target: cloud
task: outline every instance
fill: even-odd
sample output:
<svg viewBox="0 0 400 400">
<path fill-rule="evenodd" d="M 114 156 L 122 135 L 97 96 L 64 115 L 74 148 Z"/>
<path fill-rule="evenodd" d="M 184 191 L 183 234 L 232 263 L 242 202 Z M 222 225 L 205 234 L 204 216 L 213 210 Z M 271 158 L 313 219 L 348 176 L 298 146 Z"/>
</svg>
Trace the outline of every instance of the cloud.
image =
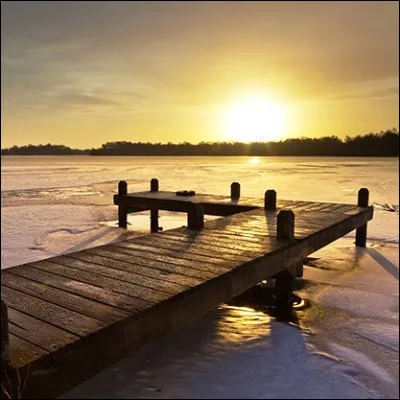
<svg viewBox="0 0 400 400">
<path fill-rule="evenodd" d="M 329 101 L 348 101 L 364 99 L 377 99 L 375 100 L 385 99 L 393 97 L 399 97 L 399 88 L 400 87 L 396 86 L 391 87 L 373 91 L 355 92 L 342 94 L 328 98 Z"/>
<path fill-rule="evenodd" d="M 1 1 L 1 79 L 3 115 L 9 120 L 22 117 L 27 112 L 46 118 L 50 110 L 57 117 L 65 113 L 69 116 L 90 115 L 100 116 L 142 113 L 147 112 L 156 120 L 174 107 L 176 111 L 183 107 L 202 108 L 224 102 L 243 89 L 254 88 L 263 90 L 286 102 L 327 101 L 340 101 L 389 96 L 395 85 L 386 83 L 398 80 L 399 56 L 398 2 L 162 2 L 137 1 L 131 2 L 93 2 L 89 1 L 47 2 Z"/>
</svg>

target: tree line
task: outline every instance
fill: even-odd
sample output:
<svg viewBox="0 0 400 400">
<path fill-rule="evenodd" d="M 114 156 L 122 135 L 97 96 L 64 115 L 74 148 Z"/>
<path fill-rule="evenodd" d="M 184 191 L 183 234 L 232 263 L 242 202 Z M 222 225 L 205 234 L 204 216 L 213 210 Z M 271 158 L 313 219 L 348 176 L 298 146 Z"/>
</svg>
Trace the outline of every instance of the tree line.
<svg viewBox="0 0 400 400">
<path fill-rule="evenodd" d="M 293 138 L 275 142 L 254 142 L 250 143 L 232 142 L 201 142 L 197 144 L 192 144 L 187 142 L 175 144 L 151 143 L 119 141 L 108 142 L 96 149 L 72 149 L 63 145 L 29 145 L 20 147 L 16 146 L 1 150 L 1 155 L 83 155 L 102 156 L 106 155 L 113 156 L 147 156 L 154 155 L 177 156 L 181 155 L 188 156 L 366 156 L 399 157 L 399 133 L 397 129 L 393 129 L 364 135 L 358 135 L 353 137 L 347 136 L 342 140 L 336 136 L 327 136 L 319 138 Z"/>
</svg>

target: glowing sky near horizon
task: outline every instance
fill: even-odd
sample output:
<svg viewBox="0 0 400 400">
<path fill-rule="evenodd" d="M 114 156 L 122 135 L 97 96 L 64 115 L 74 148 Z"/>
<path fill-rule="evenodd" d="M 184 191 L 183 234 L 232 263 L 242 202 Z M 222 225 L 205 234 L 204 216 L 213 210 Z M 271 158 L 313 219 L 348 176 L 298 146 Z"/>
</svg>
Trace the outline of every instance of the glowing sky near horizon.
<svg viewBox="0 0 400 400">
<path fill-rule="evenodd" d="M 398 2 L 280 2 L 174 2 L 118 2 L 43 2 L 1 1 L 1 30 L 2 148 L 16 145 L 50 143 L 80 148 L 96 147 L 108 141 L 190 142 L 232 140 L 248 141 L 246 118 L 259 118 L 248 110 L 253 98 L 261 93 L 267 99 L 266 114 L 272 117 L 265 124 L 266 133 L 258 132 L 255 139 L 277 139 L 274 128 L 284 126 L 279 136 L 286 137 L 365 134 L 399 126 L 399 17 Z M 223 123 L 237 109 L 241 119 L 237 115 Z M 232 108 L 232 104 L 242 104 L 243 108 Z M 242 126 L 241 132 L 231 126 Z M 275 117 L 283 111 L 279 122 Z"/>
</svg>

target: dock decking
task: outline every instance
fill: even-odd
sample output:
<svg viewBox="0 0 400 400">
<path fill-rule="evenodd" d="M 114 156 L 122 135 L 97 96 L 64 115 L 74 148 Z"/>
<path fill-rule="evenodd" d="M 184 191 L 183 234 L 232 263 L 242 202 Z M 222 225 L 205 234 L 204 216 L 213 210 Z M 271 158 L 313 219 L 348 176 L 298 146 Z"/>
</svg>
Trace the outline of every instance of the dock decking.
<svg viewBox="0 0 400 400">
<path fill-rule="evenodd" d="M 26 385 L 22 394 L 24 398 L 54 398 L 115 362 L 156 339 L 177 329 L 268 278 L 275 277 L 280 285 L 281 301 L 285 296 L 285 282 L 289 282 L 300 260 L 355 229 L 360 245 L 365 245 L 366 224 L 373 217 L 373 209 L 361 194 L 358 205 L 280 200 L 270 191 L 264 199 L 242 198 L 207 195 L 180 197 L 171 192 L 159 192 L 157 183 L 157 190 L 132 194 L 122 191 L 113 199 L 119 206 L 120 225 L 125 223 L 127 212 L 145 209 L 152 210 L 152 231 L 158 232 L 158 209 L 169 209 L 188 212 L 188 226 L 174 229 L 9 268 L 1 271 L 2 323 L 2 358 L 3 354 L 3 301 L 7 305 L 10 354 L 10 363 L 3 373 L 2 384 L 6 373 L 16 387 L 19 379 Z M 203 213 L 226 216 L 207 222 L 201 222 Z M 294 222 L 291 213 L 283 210 L 291 209 L 295 216 Z"/>
</svg>

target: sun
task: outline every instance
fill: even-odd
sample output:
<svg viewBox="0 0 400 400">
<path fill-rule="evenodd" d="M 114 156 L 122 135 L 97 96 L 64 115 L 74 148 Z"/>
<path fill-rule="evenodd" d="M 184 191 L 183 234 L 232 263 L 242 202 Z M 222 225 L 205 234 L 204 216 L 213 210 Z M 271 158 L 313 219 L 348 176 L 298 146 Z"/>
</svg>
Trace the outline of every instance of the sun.
<svg viewBox="0 0 400 400">
<path fill-rule="evenodd" d="M 227 105 L 223 114 L 225 135 L 230 139 L 242 142 L 261 142 L 279 140 L 283 138 L 285 129 L 286 115 L 284 106 L 278 102 L 261 95 L 256 95 L 239 98 L 235 100 Z"/>
</svg>

